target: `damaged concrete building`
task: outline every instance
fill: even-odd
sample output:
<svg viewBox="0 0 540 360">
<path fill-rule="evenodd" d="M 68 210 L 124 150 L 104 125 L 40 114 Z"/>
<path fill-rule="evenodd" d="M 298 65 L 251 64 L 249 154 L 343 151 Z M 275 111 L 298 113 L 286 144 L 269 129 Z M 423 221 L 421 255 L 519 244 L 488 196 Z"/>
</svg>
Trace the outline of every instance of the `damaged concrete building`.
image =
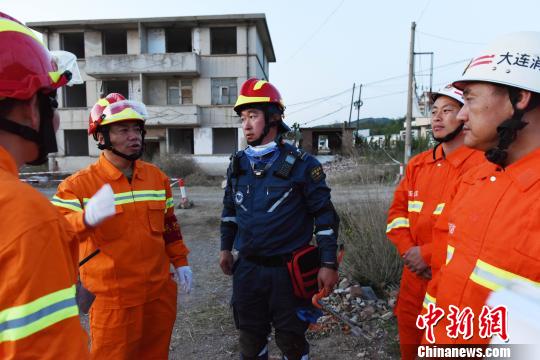
<svg viewBox="0 0 540 360">
<path fill-rule="evenodd" d="M 33 22 L 26 25 L 43 34 L 44 43 L 52 50 L 65 50 L 76 54 L 84 84 L 63 88 L 59 95 L 61 125 L 57 135 L 59 151 L 51 162 L 57 169 L 67 171 L 77 170 L 94 161 L 99 152 L 93 139 L 88 137 L 87 132 L 89 110 L 100 97 L 111 92 L 118 92 L 131 99 L 145 102 L 148 112 L 145 158 L 171 153 L 189 154 L 205 169 L 221 173 L 228 162 L 228 156 L 245 144 L 238 119 L 232 109 L 240 86 L 249 77 L 269 79 L 269 62 L 275 62 L 275 56 L 265 14 L 242 14 L 235 15 L 199 16 L 131 19 Z"/>
</svg>

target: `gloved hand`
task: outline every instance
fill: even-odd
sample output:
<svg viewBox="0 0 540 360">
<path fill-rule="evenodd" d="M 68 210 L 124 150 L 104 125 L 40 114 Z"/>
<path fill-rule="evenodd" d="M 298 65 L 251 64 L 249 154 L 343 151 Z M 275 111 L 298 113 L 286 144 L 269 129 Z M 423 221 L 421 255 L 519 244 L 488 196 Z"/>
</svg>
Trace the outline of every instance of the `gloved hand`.
<svg viewBox="0 0 540 360">
<path fill-rule="evenodd" d="M 177 277 L 182 291 L 185 293 L 189 294 L 191 292 L 192 286 L 192 272 L 190 266 L 181 266 L 177 268 L 176 269 Z"/>
<path fill-rule="evenodd" d="M 86 225 L 93 227 L 97 226 L 106 219 L 114 215 L 115 213 L 114 194 L 110 185 L 109 184 L 105 184 L 90 198 L 85 207 L 84 220 Z"/>
</svg>

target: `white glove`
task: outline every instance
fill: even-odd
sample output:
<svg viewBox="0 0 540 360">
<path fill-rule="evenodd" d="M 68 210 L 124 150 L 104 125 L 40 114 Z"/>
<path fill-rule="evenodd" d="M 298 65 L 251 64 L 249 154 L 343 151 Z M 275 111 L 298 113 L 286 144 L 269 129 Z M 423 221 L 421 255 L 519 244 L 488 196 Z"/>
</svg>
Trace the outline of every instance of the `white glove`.
<svg viewBox="0 0 540 360">
<path fill-rule="evenodd" d="M 176 267 L 176 271 L 178 279 L 181 289 L 183 292 L 188 294 L 191 292 L 192 286 L 192 272 L 190 266 L 181 266 L 177 268 Z"/>
<path fill-rule="evenodd" d="M 98 225 L 106 219 L 114 215 L 115 213 L 114 194 L 110 185 L 109 184 L 105 184 L 90 198 L 85 207 L 84 220 L 87 225 L 91 227 L 94 227 Z"/>
</svg>

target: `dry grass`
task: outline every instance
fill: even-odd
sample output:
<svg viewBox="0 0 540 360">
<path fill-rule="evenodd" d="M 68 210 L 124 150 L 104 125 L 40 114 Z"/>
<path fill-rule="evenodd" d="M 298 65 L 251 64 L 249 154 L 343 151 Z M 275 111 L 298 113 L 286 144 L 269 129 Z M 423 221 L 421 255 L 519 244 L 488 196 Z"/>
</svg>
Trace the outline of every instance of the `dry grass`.
<svg viewBox="0 0 540 360">
<path fill-rule="evenodd" d="M 170 177 L 175 178 L 184 178 L 187 184 L 191 186 L 218 186 L 223 179 L 219 176 L 212 176 L 205 173 L 197 164 L 192 157 L 181 154 L 165 154 L 153 158 L 151 162 L 157 166 Z"/>
<path fill-rule="evenodd" d="M 387 213 L 390 201 L 381 192 L 368 196 L 366 200 L 345 204 L 338 209 L 341 220 L 341 236 L 346 247 L 343 269 L 351 278 L 365 285 L 369 285 L 381 291 L 389 285 L 398 284 L 401 275 L 402 261 L 394 246 L 386 237 L 386 231 Z"/>
</svg>

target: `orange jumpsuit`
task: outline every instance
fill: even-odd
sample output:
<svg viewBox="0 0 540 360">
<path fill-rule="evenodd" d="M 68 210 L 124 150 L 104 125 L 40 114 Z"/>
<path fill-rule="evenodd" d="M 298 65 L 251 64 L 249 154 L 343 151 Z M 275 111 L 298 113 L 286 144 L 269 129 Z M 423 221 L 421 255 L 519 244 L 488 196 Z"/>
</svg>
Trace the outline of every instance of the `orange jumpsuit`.
<svg viewBox="0 0 540 360">
<path fill-rule="evenodd" d="M 470 307 L 474 315 L 472 339 L 464 340 L 461 335 L 454 339 L 447 336 L 446 327 L 450 323 L 445 316 L 435 327 L 435 343 L 460 343 L 487 344 L 491 339 L 479 336 L 479 318 L 482 308 L 491 292 L 507 285 L 511 279 L 516 278 L 527 281 L 536 286 L 540 286 L 540 151 L 539 148 L 504 169 L 487 162 L 467 174 L 459 186 L 448 215 L 448 236 L 449 248 L 447 265 L 440 269 L 440 281 L 436 296 L 437 305 L 447 313 L 449 305 L 457 306 L 461 310 L 466 307 Z"/>
<path fill-rule="evenodd" d="M 462 173 L 483 160 L 483 154 L 463 146 L 457 149 L 444 158 L 441 145 L 437 149 L 434 160 L 433 150 L 428 150 L 412 158 L 407 166 L 405 177 L 398 186 L 395 192 L 393 201 L 389 210 L 388 223 L 386 232 L 388 237 L 396 246 L 401 256 L 413 246 L 420 246 L 420 251 L 424 261 L 429 264 L 431 260 L 432 248 L 432 231 L 434 223 L 445 207 L 446 195 L 453 183 Z M 420 343 L 423 331 L 416 327 L 416 320 L 422 308 L 422 303 L 426 290 L 428 280 L 413 273 L 405 265 L 402 275 L 399 294 L 395 312 L 397 317 L 401 351 L 403 359 L 414 359 L 416 355 L 416 348 Z"/>
<path fill-rule="evenodd" d="M 83 259 L 98 248 L 102 251 L 81 268 L 81 282 L 97 296 L 90 312 L 91 337 L 92 343 L 91 354 L 93 358 L 141 358 L 167 358 L 170 339 L 176 315 L 176 285 L 170 274 L 170 263 L 177 267 L 187 265 L 188 249 L 184 244 L 178 223 L 174 214 L 174 206 L 169 180 L 157 167 L 139 160 L 135 161 L 131 183 L 102 153 L 97 162 L 69 177 L 61 183 L 52 201 L 64 214 L 81 236 L 79 258 Z M 106 220 L 94 229 L 86 227 L 83 220 L 84 203 L 105 183 L 109 183 L 115 195 L 116 215 Z"/>
<path fill-rule="evenodd" d="M 15 161 L 7 151 L 0 147 L 0 349 L 0 359 L 85 359 L 89 358 L 88 347 L 88 338 L 80 324 L 75 295 L 75 284 L 77 280 L 77 258 L 78 244 L 74 232 L 65 220 L 43 195 L 18 180 L 18 171 Z"/>
</svg>

